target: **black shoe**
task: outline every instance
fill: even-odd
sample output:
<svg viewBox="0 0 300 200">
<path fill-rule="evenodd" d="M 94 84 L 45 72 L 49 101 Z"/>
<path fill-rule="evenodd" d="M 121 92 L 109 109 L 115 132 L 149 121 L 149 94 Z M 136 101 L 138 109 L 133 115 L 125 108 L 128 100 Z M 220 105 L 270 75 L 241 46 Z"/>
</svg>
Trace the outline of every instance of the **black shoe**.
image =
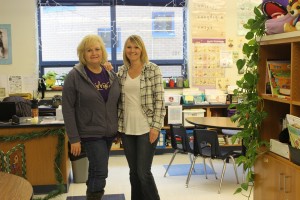
<svg viewBox="0 0 300 200">
<path fill-rule="evenodd" d="M 91 192 L 93 193 L 87 192 L 86 195 L 86 200 L 101 200 L 104 194 L 104 190 L 103 192 Z"/>
</svg>

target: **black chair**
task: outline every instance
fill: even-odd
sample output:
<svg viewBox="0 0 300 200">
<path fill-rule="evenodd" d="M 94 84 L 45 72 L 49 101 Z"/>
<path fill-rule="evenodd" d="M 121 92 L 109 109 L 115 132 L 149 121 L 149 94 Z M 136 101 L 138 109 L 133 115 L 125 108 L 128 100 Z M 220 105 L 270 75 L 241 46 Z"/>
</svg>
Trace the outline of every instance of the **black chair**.
<svg viewBox="0 0 300 200">
<path fill-rule="evenodd" d="M 187 135 L 186 130 L 184 126 L 180 124 L 170 124 L 170 129 L 171 145 L 174 150 L 174 152 L 169 164 L 164 175 L 165 178 L 166 176 L 166 175 L 177 153 L 188 153 L 190 156 L 191 163 L 192 162 L 192 158 L 191 157 L 194 153 L 193 154 L 193 150 L 190 144 L 190 138 L 188 134 Z"/>
<path fill-rule="evenodd" d="M 220 181 L 218 193 L 222 192 L 221 191 L 221 187 L 223 180 L 226 168 L 226 163 L 228 159 L 231 159 L 234 167 L 235 177 L 236 175 L 237 184 L 239 184 L 239 182 L 237 172 L 237 168 L 235 162 L 235 158 L 239 157 L 241 154 L 230 149 L 226 148 L 220 148 L 218 139 L 218 135 L 216 131 L 211 130 L 199 129 L 195 129 L 193 133 L 194 139 L 194 158 L 191 164 L 190 170 L 187 179 L 186 184 L 187 188 L 188 186 L 192 171 L 194 167 L 196 159 L 200 156 L 204 158 L 204 161 L 206 158 L 215 159 L 219 159 L 223 160 L 223 167 Z"/>
</svg>

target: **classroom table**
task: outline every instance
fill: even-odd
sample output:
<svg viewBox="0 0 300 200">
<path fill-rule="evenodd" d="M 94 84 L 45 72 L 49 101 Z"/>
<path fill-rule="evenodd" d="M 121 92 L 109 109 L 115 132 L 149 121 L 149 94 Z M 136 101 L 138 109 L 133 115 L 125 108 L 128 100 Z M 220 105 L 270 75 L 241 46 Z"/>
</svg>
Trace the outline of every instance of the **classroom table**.
<svg viewBox="0 0 300 200">
<path fill-rule="evenodd" d="M 234 122 L 232 122 L 230 117 L 188 117 L 187 116 L 186 121 L 196 126 L 200 126 L 210 128 L 228 129 L 239 130 L 243 128 L 244 127 L 239 126 L 238 123 Z"/>
</svg>

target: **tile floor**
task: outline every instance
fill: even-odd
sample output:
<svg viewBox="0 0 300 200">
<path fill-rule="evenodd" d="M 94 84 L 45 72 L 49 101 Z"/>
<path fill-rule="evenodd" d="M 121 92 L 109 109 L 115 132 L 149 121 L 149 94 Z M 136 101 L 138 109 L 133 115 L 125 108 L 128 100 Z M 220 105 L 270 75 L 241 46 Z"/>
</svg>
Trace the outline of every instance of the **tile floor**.
<svg viewBox="0 0 300 200">
<path fill-rule="evenodd" d="M 204 175 L 192 175 L 188 188 L 185 187 L 186 176 L 169 176 L 163 177 L 166 169 L 162 166 L 169 163 L 172 155 L 171 153 L 163 153 L 165 154 L 155 155 L 153 163 L 152 169 L 160 195 L 161 200 L 182 200 L 180 199 L 189 200 L 209 199 L 226 200 L 248 200 L 248 198 L 240 194 L 233 194 L 238 186 L 236 183 L 233 168 L 231 164 L 227 164 L 227 167 L 222 187 L 221 195 L 217 193 L 219 182 L 220 181 L 215 179 L 213 174 L 209 175 L 207 180 Z M 114 155 L 110 157 L 109 166 L 109 175 L 107 181 L 106 194 L 117 194 L 124 193 L 126 200 L 130 200 L 130 186 L 128 174 L 129 172 L 126 160 L 123 155 Z M 74 183 L 70 185 L 69 191 L 67 194 L 63 194 L 55 198 L 54 200 L 65 200 L 67 196 L 76 196 L 85 195 L 86 187 L 84 183 Z M 190 162 L 187 154 L 179 154 L 175 157 L 174 164 L 187 164 Z M 222 166 L 222 162 L 215 160 L 213 163 L 218 177 L 220 177 Z M 242 168 L 238 167 L 238 172 L 240 183 L 242 180 Z M 197 162 L 201 163 L 203 159 L 199 158 Z M 249 200 L 253 199 L 251 196 Z M 34 197 L 40 197 L 39 195 Z"/>
</svg>

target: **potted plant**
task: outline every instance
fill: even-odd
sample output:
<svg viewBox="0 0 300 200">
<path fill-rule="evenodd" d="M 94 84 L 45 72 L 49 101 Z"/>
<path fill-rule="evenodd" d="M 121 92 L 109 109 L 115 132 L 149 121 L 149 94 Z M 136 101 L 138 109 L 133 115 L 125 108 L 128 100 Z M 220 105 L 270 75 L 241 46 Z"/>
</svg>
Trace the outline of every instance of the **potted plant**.
<svg viewBox="0 0 300 200">
<path fill-rule="evenodd" d="M 259 58 L 259 40 L 261 36 L 265 35 L 265 22 L 267 18 L 263 13 L 260 6 L 254 8 L 255 17 L 248 20 L 244 27 L 249 30 L 245 37 L 249 41 L 243 44 L 243 53 L 245 58 L 238 60 L 236 64 L 239 71 L 243 70 L 244 74 L 241 79 L 237 81 L 238 89 L 234 90 L 234 95 L 240 97 L 244 100 L 236 105 L 230 105 L 229 108 L 236 107 L 237 112 L 231 117 L 232 120 L 239 122 L 240 126 L 243 126 L 243 130 L 233 137 L 233 142 L 237 139 L 243 140 L 243 146 L 246 150 L 244 154 L 237 159 L 238 165 L 242 165 L 244 172 L 246 172 L 245 182 L 240 185 L 234 193 L 240 193 L 249 199 L 253 190 L 254 182 L 254 173 L 253 168 L 257 157 L 260 153 L 260 147 L 268 145 L 266 142 L 261 140 L 259 132 L 261 123 L 267 114 L 263 110 L 263 101 L 259 96 L 257 90 L 258 77 L 257 70 Z"/>
<path fill-rule="evenodd" d="M 45 80 L 46 88 L 46 89 L 50 89 L 51 87 L 55 85 L 56 81 L 56 79 L 57 73 L 53 71 L 48 71 L 47 73 L 42 76 Z"/>
<path fill-rule="evenodd" d="M 60 82 L 60 86 L 63 86 L 64 85 L 64 81 L 67 75 L 67 73 L 63 73 L 62 76 L 61 74 L 59 78 Z"/>
</svg>

